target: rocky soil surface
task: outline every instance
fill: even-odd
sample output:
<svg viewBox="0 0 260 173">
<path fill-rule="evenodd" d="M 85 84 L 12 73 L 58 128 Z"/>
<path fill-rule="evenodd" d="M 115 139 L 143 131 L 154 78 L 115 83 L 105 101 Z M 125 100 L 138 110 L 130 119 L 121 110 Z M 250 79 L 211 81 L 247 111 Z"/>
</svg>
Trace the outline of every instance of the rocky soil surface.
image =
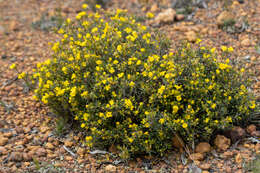
<svg viewBox="0 0 260 173">
<path fill-rule="evenodd" d="M 59 135 L 55 124 L 56 118 L 47 108 L 32 99 L 33 93 L 26 88 L 23 82 L 17 79 L 16 73 L 8 68 L 13 63 L 18 63 L 18 71 L 30 71 L 37 63 L 51 57 L 49 42 L 56 40 L 57 38 L 50 28 L 61 24 L 63 19 L 74 16 L 80 11 L 83 0 L 0 0 L 0 172 L 6 173 L 11 172 L 120 172 L 192 172 L 196 173 L 219 172 L 235 173 L 250 172 L 253 166 L 249 162 L 259 157 L 260 153 L 260 128 L 257 124 L 242 128 L 235 127 L 226 133 L 216 135 L 211 143 L 201 142 L 192 149 L 186 148 L 180 140 L 173 136 L 173 143 L 177 148 L 166 157 L 162 158 L 143 157 L 125 162 L 114 156 L 112 147 L 107 151 L 90 151 L 86 150 L 82 141 L 84 137 L 79 131 L 69 131 L 71 125 L 65 125 L 63 134 Z M 144 21 L 140 16 L 140 20 L 166 34 L 172 41 L 172 50 L 184 39 L 194 43 L 198 37 L 202 40 L 202 44 L 219 48 L 222 45 L 231 46 L 235 49 L 233 57 L 235 62 L 243 61 L 245 66 L 255 74 L 253 89 L 260 102 L 260 0 L 213 0 L 209 1 L 201 0 L 196 0 L 197 3 L 190 5 L 185 4 L 186 0 L 181 1 L 171 0 L 103 0 L 104 8 L 126 8 L 131 13 L 143 16 L 148 12 L 153 12 L 155 16 L 154 20 Z M 88 0 L 91 4 L 95 1 Z"/>
</svg>

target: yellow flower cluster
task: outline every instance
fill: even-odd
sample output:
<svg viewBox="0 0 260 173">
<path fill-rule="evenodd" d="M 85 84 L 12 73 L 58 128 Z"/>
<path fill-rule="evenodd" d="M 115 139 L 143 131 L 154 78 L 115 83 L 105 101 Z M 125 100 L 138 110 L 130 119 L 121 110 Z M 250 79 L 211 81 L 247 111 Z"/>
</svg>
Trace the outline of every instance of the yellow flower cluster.
<svg viewBox="0 0 260 173">
<path fill-rule="evenodd" d="M 174 53 L 168 53 L 169 45 L 167 40 L 158 33 L 150 32 L 148 28 L 139 23 L 124 10 L 118 10 L 114 12 L 103 11 L 97 6 L 97 13 L 82 11 L 76 16 L 76 20 L 67 22 L 64 28 L 60 29 L 61 40 L 53 44 L 52 49 L 54 53 L 53 58 L 37 65 L 36 71 L 33 75 L 34 79 L 39 81 L 35 94 L 38 99 L 49 106 L 60 115 L 69 115 L 81 123 L 81 128 L 85 129 L 89 134 L 86 138 L 86 142 L 89 147 L 97 145 L 108 146 L 115 144 L 122 148 L 126 147 L 131 155 L 138 153 L 162 153 L 171 148 L 171 139 L 172 133 L 179 133 L 186 142 L 193 140 L 193 136 L 206 139 L 216 129 L 228 126 L 233 122 L 240 120 L 249 115 L 251 110 L 255 108 L 255 102 L 248 102 L 248 96 L 246 80 L 242 80 L 241 73 L 237 73 L 228 62 L 216 62 L 215 49 L 208 49 L 204 47 L 193 49 L 188 44 Z M 87 9 L 88 5 L 82 5 L 83 9 Z M 147 14 L 147 17 L 152 17 L 152 14 Z"/>
</svg>

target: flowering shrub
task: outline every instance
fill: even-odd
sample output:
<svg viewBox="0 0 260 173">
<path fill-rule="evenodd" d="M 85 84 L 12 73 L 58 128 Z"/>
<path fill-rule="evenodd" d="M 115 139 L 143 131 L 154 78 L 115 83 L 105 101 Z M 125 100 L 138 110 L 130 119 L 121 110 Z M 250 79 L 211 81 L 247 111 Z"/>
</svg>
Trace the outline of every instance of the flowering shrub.
<svg viewBox="0 0 260 173">
<path fill-rule="evenodd" d="M 34 81 L 38 81 L 38 86 L 35 90 L 35 97 L 48 106 L 61 116 L 72 118 L 80 122 L 81 128 L 85 129 L 88 134 L 85 141 L 89 147 L 117 145 L 122 157 L 130 157 L 138 153 L 150 154 L 157 153 L 163 154 L 167 150 L 172 148 L 172 138 L 174 133 L 178 133 L 186 142 L 198 139 L 208 140 L 210 135 L 213 131 L 248 119 L 250 112 L 255 108 L 255 103 L 247 89 L 250 83 L 244 77 L 244 69 L 240 70 L 230 65 L 229 60 L 217 62 L 215 49 L 210 49 L 200 46 L 192 49 L 188 43 L 174 53 L 168 53 L 169 43 L 159 35 L 151 31 L 146 27 L 138 23 L 123 10 L 118 10 L 114 13 L 100 10 L 95 13 L 80 12 L 76 17 L 75 23 L 68 19 L 64 27 L 58 31 L 63 39 L 53 44 L 53 58 L 38 64 L 33 76 Z M 227 56 L 234 49 L 222 47 L 223 56 Z"/>
</svg>

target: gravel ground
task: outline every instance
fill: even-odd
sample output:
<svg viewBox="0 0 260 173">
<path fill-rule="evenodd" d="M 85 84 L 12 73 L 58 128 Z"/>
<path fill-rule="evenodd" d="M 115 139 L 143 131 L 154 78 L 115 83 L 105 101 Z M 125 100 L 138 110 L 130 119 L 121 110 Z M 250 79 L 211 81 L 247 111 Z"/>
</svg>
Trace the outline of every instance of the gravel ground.
<svg viewBox="0 0 260 173">
<path fill-rule="evenodd" d="M 114 156 L 111 152 L 98 151 L 90 152 L 84 149 L 82 141 L 84 137 L 81 133 L 76 131 L 70 132 L 70 125 L 66 125 L 63 135 L 56 134 L 55 123 L 56 119 L 47 108 L 32 99 L 32 93 L 24 85 L 22 81 L 17 80 L 16 73 L 8 68 L 13 63 L 17 63 L 19 71 L 29 71 L 39 62 L 50 57 L 51 53 L 48 43 L 58 39 L 50 30 L 51 26 L 59 26 L 62 18 L 75 16 L 76 12 L 80 11 L 83 0 L 10 0 L 6 1 L 0 0 L 0 104 L 0 172 L 111 172 L 199 172 L 234 172 L 238 173 L 253 170 L 253 164 L 247 164 L 252 160 L 259 159 L 260 152 L 259 127 L 253 125 L 244 129 L 237 129 L 240 135 L 245 136 L 243 140 L 231 143 L 223 152 L 219 150 L 224 144 L 215 145 L 211 144 L 209 151 L 201 153 L 200 152 L 182 153 L 176 149 L 163 158 L 157 158 L 145 157 L 125 162 Z M 218 47 L 224 45 L 234 47 L 233 59 L 237 61 L 243 60 L 245 66 L 255 74 L 253 89 L 260 101 L 260 4 L 260 0 L 245 0 L 235 1 L 227 0 L 209 1 L 197 0 L 198 4 L 187 6 L 186 1 L 166 0 L 103 0 L 106 8 L 127 8 L 131 14 L 144 15 L 148 12 L 152 12 L 157 16 L 169 8 L 174 8 L 173 12 L 175 17 L 166 23 L 157 18 L 152 21 L 143 21 L 146 23 L 164 33 L 172 40 L 172 50 L 181 41 L 186 39 L 192 43 L 198 38 L 203 39 L 202 44 Z M 227 26 L 222 29 L 218 26 L 221 21 L 220 14 L 225 19 L 229 16 L 222 13 L 227 9 L 232 14 L 237 24 Z M 201 148 L 207 150 L 207 146 Z"/>
</svg>

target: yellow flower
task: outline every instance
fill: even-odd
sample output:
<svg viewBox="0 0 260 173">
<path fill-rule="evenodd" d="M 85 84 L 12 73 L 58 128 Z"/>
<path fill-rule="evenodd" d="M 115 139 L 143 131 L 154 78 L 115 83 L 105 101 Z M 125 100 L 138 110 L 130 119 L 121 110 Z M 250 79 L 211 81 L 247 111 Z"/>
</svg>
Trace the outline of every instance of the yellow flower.
<svg viewBox="0 0 260 173">
<path fill-rule="evenodd" d="M 229 116 L 225 119 L 229 122 L 232 122 L 232 118 Z"/>
<path fill-rule="evenodd" d="M 112 75 L 115 71 L 113 67 L 112 66 L 109 70 L 109 71 Z"/>
<path fill-rule="evenodd" d="M 10 69 L 15 69 L 16 68 L 16 64 L 14 62 L 10 67 Z"/>
<path fill-rule="evenodd" d="M 133 61 L 129 60 L 128 62 L 128 66 L 129 65 L 133 64 Z"/>
<path fill-rule="evenodd" d="M 228 52 L 233 52 L 234 51 L 233 47 L 229 47 L 228 50 Z"/>
<path fill-rule="evenodd" d="M 220 63 L 219 66 L 220 69 L 223 70 L 229 68 L 230 66 L 226 64 L 222 63 Z"/>
<path fill-rule="evenodd" d="M 117 65 L 115 64 L 118 64 L 119 61 L 118 60 L 114 60 L 113 63 L 113 64 Z"/>
<path fill-rule="evenodd" d="M 88 91 L 84 91 L 81 95 L 83 97 L 89 96 L 88 95 Z"/>
<path fill-rule="evenodd" d="M 120 53 L 122 51 L 122 47 L 123 46 L 119 45 L 118 44 L 117 49 Z"/>
<path fill-rule="evenodd" d="M 132 138 L 128 138 L 129 142 L 132 143 L 133 141 L 133 139 Z"/>
<path fill-rule="evenodd" d="M 185 119 L 189 120 L 190 119 L 190 115 L 186 115 L 185 118 Z"/>
<path fill-rule="evenodd" d="M 84 9 L 85 9 L 89 6 L 87 4 L 83 4 L 82 7 Z"/>
<path fill-rule="evenodd" d="M 118 96 L 117 95 L 113 90 L 112 95 L 114 97 Z"/>
<path fill-rule="evenodd" d="M 215 103 L 211 105 L 211 108 L 214 109 L 216 108 L 216 104 Z"/>
<path fill-rule="evenodd" d="M 86 141 L 90 141 L 94 138 L 91 136 L 86 136 L 85 140 L 86 138 Z"/>
<path fill-rule="evenodd" d="M 173 113 L 177 113 L 179 109 L 178 106 L 174 105 L 176 106 L 171 107 L 173 108 Z"/>
<path fill-rule="evenodd" d="M 64 30 L 62 28 L 58 30 L 59 35 L 60 34 L 63 34 L 64 32 Z"/>
<path fill-rule="evenodd" d="M 243 85 L 241 85 L 240 88 L 241 90 L 245 90 L 247 88 Z"/>
<path fill-rule="evenodd" d="M 132 29 L 128 27 L 124 29 L 125 32 L 129 34 L 130 33 L 132 32 Z"/>
<path fill-rule="evenodd" d="M 153 62 L 154 61 L 154 57 L 153 56 L 149 56 L 148 58 L 148 62 Z"/>
<path fill-rule="evenodd" d="M 133 110 L 134 107 L 130 99 L 125 99 L 125 107 L 131 109 L 129 110 Z"/>
<path fill-rule="evenodd" d="M 90 31 L 93 33 L 97 32 L 99 30 L 97 29 L 99 28 L 95 27 Z"/>
<path fill-rule="evenodd" d="M 33 99 L 36 100 L 38 100 L 38 97 L 35 95 L 33 95 Z"/>
<path fill-rule="evenodd" d="M 78 20 L 82 18 L 82 16 L 85 16 L 87 14 L 85 13 L 87 12 L 83 11 L 77 14 L 79 15 L 76 16 L 76 20 L 77 18 Z"/>
<path fill-rule="evenodd" d="M 55 53 L 57 52 L 59 48 L 59 44 L 61 43 L 57 42 L 53 44 L 52 49 Z M 38 63 L 37 66 L 38 68 Z"/>
<path fill-rule="evenodd" d="M 108 118 L 112 117 L 112 112 L 106 112 L 106 117 Z"/>
<path fill-rule="evenodd" d="M 119 73 L 118 76 L 120 78 L 124 76 L 124 73 Z"/>
<path fill-rule="evenodd" d="M 82 38 L 82 34 L 79 33 L 78 36 L 79 40 L 80 39 Z"/>
<path fill-rule="evenodd" d="M 61 89 L 60 87 L 56 87 L 55 90 L 57 96 L 61 96 L 65 93 L 65 89 Z"/>
<path fill-rule="evenodd" d="M 18 75 L 18 79 L 22 79 L 25 78 L 26 74 L 27 73 L 23 72 Z"/>
<path fill-rule="evenodd" d="M 84 113 L 83 115 L 83 119 L 86 121 L 87 121 L 90 115 L 88 113 Z"/>
<path fill-rule="evenodd" d="M 96 64 L 101 65 L 102 63 L 102 61 L 100 60 L 98 60 L 97 59 Z"/>
<path fill-rule="evenodd" d="M 129 85 L 131 87 L 135 86 L 135 84 L 132 80 Z"/>
<path fill-rule="evenodd" d="M 226 60 L 227 65 L 230 61 L 229 59 L 226 59 Z"/>
<path fill-rule="evenodd" d="M 110 100 L 109 103 L 112 107 L 114 104 L 114 100 Z"/>
<path fill-rule="evenodd" d="M 105 90 L 109 91 L 111 87 L 110 85 L 106 85 L 105 88 Z"/>
<path fill-rule="evenodd" d="M 42 98 L 43 99 L 41 99 L 44 104 L 47 104 L 48 102 L 49 94 L 46 93 Z"/>
<path fill-rule="evenodd" d="M 144 127 L 145 126 L 147 128 L 151 127 L 150 126 L 150 124 L 149 123 L 145 123 Z"/>
<path fill-rule="evenodd" d="M 214 53 L 216 49 L 217 48 L 213 48 L 209 51 L 212 53 Z"/>
<path fill-rule="evenodd" d="M 249 106 L 252 110 L 253 109 L 257 106 L 256 105 L 254 101 L 251 101 L 251 105 Z"/>
<path fill-rule="evenodd" d="M 187 123 L 183 123 L 182 126 L 183 128 L 187 128 L 188 127 Z"/>
<path fill-rule="evenodd" d="M 150 12 L 148 12 L 147 14 L 146 12 L 146 17 L 151 19 L 152 18 L 154 17 L 154 14 Z"/>
<path fill-rule="evenodd" d="M 101 5 L 97 4 L 95 7 L 98 9 L 102 8 L 101 7 Z"/>
<path fill-rule="evenodd" d="M 102 117 L 100 118 L 104 117 L 104 113 L 100 112 L 99 113 L 99 117 Z"/>
<path fill-rule="evenodd" d="M 118 38 L 119 36 L 121 39 L 122 36 L 121 31 L 117 31 Z"/>
<path fill-rule="evenodd" d="M 165 120 L 164 118 L 161 118 L 159 121 L 160 124 L 164 124 Z"/>
<path fill-rule="evenodd" d="M 182 99 L 180 95 L 179 95 L 176 97 L 177 101 L 181 101 Z"/>
<path fill-rule="evenodd" d="M 151 79 L 153 76 L 153 72 L 149 72 L 148 75 Z"/>
<path fill-rule="evenodd" d="M 96 70 L 99 71 L 102 69 L 98 66 L 96 66 Z"/>
<path fill-rule="evenodd" d="M 162 86 L 158 89 L 158 94 L 162 95 L 165 89 L 165 86 L 164 85 Z"/>
<path fill-rule="evenodd" d="M 228 50 L 229 49 L 225 46 L 221 46 L 222 51 L 224 52 Z"/>
<path fill-rule="evenodd" d="M 196 40 L 196 44 L 199 44 L 202 40 L 198 38 Z"/>
<path fill-rule="evenodd" d="M 76 95 L 77 89 L 78 88 L 75 87 L 71 88 L 70 96 L 73 97 L 77 96 Z"/>
<path fill-rule="evenodd" d="M 69 18 L 67 18 L 66 21 L 68 24 L 71 23 L 71 19 Z"/>
</svg>

